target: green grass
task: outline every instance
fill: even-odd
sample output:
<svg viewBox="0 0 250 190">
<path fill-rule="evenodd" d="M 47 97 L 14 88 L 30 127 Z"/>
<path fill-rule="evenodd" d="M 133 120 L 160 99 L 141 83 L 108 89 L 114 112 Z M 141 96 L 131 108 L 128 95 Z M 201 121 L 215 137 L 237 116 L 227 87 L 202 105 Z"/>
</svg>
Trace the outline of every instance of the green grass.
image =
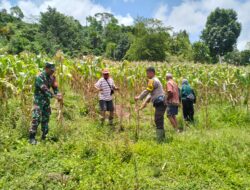
<svg viewBox="0 0 250 190">
<path fill-rule="evenodd" d="M 17 120 L 17 128 L 11 128 L 11 122 L 2 123 L 0 137 L 0 189 L 115 189 L 177 189 L 212 189 L 250 189 L 250 122 L 244 108 L 222 105 L 218 106 L 214 105 L 209 105 L 209 129 L 204 129 L 204 110 L 199 110 L 196 115 L 197 124 L 181 134 L 175 134 L 166 119 L 167 142 L 158 145 L 155 140 L 155 129 L 150 124 L 150 108 L 147 108 L 143 114 L 144 120 L 141 119 L 139 140 L 136 142 L 134 137 L 135 125 L 134 117 L 130 125 L 125 121 L 125 132 L 111 131 L 108 126 L 100 127 L 96 121 L 85 114 L 86 108 L 79 95 L 69 93 L 66 97 L 66 107 L 64 127 L 62 128 L 57 124 L 55 110 L 52 116 L 49 138 L 45 143 L 40 143 L 36 146 L 29 145 L 27 139 L 27 126 L 22 126 L 21 122 Z M 15 109 L 14 102 L 10 102 L 10 109 Z M 17 110 L 15 118 L 20 116 Z M 181 114 L 179 120 L 181 124 Z"/>
</svg>

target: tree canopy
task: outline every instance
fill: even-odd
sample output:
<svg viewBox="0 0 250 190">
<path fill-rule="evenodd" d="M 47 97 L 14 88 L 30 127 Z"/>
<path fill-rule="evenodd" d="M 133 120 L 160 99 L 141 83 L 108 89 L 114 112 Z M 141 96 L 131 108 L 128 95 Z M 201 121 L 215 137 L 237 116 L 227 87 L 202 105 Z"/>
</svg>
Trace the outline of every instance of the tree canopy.
<svg viewBox="0 0 250 190">
<path fill-rule="evenodd" d="M 214 56 L 218 55 L 222 56 L 229 52 L 233 51 L 234 48 L 241 31 L 241 25 L 238 21 L 237 14 L 234 10 L 230 9 L 224 9 L 216 8 L 216 10 L 214 11 L 208 16 L 205 28 L 202 32 L 202 38 L 208 46 L 213 57 Z"/>
<path fill-rule="evenodd" d="M 248 51 L 241 52 L 236 50 L 236 42 L 241 30 L 241 25 L 238 21 L 236 12 L 231 9 L 217 9 L 210 14 L 207 20 L 206 26 L 202 32 L 201 40 L 192 44 L 189 38 L 189 34 L 186 30 L 174 32 L 171 26 L 166 27 L 161 21 L 156 19 L 139 17 L 135 18 L 134 24 L 130 26 L 120 25 L 114 15 L 107 13 L 98 13 L 92 16 L 87 17 L 84 25 L 72 17 L 63 14 L 59 12 L 54 8 L 48 7 L 47 11 L 41 13 L 36 22 L 28 23 L 24 21 L 24 15 L 22 11 L 19 7 L 15 6 L 8 11 L 4 9 L 0 11 L 0 53 L 5 52 L 17 54 L 23 51 L 28 51 L 38 54 L 43 53 L 52 56 L 59 50 L 62 50 L 66 55 L 74 57 L 85 55 L 90 55 L 103 56 L 109 59 L 118 60 L 122 60 L 126 59 L 139 61 L 143 60 L 154 61 L 161 61 L 173 59 L 178 59 L 204 63 L 210 63 L 212 59 L 216 60 L 217 55 L 225 56 L 225 60 L 231 63 L 244 65 L 249 64 Z M 233 54 L 241 59 L 234 59 L 230 58 Z"/>
</svg>

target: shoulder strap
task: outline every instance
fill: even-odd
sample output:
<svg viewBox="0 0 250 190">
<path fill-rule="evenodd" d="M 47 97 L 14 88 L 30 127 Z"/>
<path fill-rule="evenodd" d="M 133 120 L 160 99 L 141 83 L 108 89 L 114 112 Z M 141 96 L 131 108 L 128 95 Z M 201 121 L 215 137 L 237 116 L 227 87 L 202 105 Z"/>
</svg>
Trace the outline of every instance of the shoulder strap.
<svg viewBox="0 0 250 190">
<path fill-rule="evenodd" d="M 112 90 L 112 88 L 107 79 L 105 79 L 107 83 L 111 90 Z"/>
</svg>

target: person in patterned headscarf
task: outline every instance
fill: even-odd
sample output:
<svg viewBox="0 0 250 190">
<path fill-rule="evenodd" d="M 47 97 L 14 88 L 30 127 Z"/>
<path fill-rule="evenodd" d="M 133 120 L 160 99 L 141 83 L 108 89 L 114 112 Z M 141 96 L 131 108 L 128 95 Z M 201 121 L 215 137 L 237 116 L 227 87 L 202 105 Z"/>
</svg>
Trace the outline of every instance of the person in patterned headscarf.
<svg viewBox="0 0 250 190">
<path fill-rule="evenodd" d="M 193 104 L 197 103 L 196 102 L 196 96 L 193 90 L 190 86 L 187 79 L 183 79 L 182 84 L 181 93 L 181 97 L 183 112 L 184 120 L 188 122 L 193 122 L 194 120 L 194 108 Z"/>
</svg>

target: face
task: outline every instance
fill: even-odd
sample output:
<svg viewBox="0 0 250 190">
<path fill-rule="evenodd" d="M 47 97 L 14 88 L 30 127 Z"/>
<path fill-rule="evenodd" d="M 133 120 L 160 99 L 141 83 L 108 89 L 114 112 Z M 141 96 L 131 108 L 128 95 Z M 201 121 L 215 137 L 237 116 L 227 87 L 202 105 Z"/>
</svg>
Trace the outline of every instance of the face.
<svg viewBox="0 0 250 190">
<path fill-rule="evenodd" d="M 155 75 L 155 73 L 151 71 L 147 71 L 147 78 L 152 79 Z"/>
<path fill-rule="evenodd" d="M 171 79 L 172 78 L 167 76 L 166 79 L 167 81 Z"/>
<path fill-rule="evenodd" d="M 52 75 L 53 75 L 55 71 L 49 68 L 45 68 L 46 73 L 51 76 Z"/>
<path fill-rule="evenodd" d="M 110 78 L 109 77 L 109 75 L 110 74 L 107 73 L 103 74 L 103 77 L 106 79 Z"/>
</svg>

